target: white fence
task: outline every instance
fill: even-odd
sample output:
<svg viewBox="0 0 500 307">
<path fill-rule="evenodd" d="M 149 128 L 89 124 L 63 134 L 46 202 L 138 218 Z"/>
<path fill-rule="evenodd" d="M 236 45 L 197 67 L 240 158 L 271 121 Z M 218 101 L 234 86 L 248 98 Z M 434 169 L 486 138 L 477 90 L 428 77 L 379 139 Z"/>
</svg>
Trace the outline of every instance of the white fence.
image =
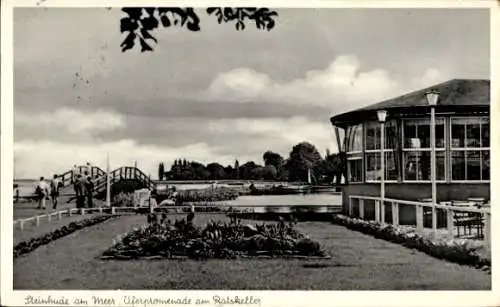
<svg viewBox="0 0 500 307">
<path fill-rule="evenodd" d="M 47 221 L 45 222 L 51 223 L 54 216 L 57 220 L 61 220 L 65 216 L 71 216 L 75 214 L 85 215 L 87 213 L 91 213 L 96 212 L 102 213 L 107 209 L 100 207 L 102 208 L 81 208 L 79 209 L 75 208 L 64 210 L 56 211 L 49 213 L 35 216 L 27 218 L 18 219 L 13 222 L 14 227 L 18 225 L 20 230 L 24 230 L 25 225 L 30 222 L 34 223 L 38 227 L 42 221 Z"/>
<path fill-rule="evenodd" d="M 484 222 L 484 238 L 487 243 L 490 243 L 490 236 L 491 212 L 490 208 L 459 207 L 448 204 L 434 204 L 431 202 L 422 202 L 402 200 L 388 198 L 384 198 L 384 205 L 382 205 L 381 198 L 368 196 L 350 195 L 348 206 L 349 215 L 353 217 L 354 211 L 354 200 L 358 200 L 359 218 L 365 219 L 365 209 L 364 202 L 367 200 L 375 202 L 375 221 L 385 223 L 385 206 L 388 202 L 391 206 L 392 220 L 392 225 L 399 225 L 399 205 L 415 206 L 416 228 L 421 231 L 424 227 L 424 207 L 428 207 L 432 208 L 432 229 L 435 235 L 437 228 L 437 209 L 443 209 L 446 213 L 446 223 L 448 234 L 452 238 L 454 234 L 454 213 L 458 212 L 465 213 L 472 213 L 481 214 Z"/>
</svg>

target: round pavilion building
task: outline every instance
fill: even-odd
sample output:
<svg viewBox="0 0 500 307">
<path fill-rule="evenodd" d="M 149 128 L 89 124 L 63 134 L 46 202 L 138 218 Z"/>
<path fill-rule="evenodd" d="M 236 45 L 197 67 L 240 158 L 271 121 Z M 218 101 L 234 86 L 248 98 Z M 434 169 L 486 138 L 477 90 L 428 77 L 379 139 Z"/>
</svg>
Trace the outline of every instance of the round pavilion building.
<svg viewBox="0 0 500 307">
<path fill-rule="evenodd" d="M 381 193 L 381 125 L 377 115 L 378 111 L 386 111 L 384 144 L 385 198 L 408 200 L 431 199 L 431 108 L 425 94 L 432 90 L 440 94 L 435 108 L 436 198 L 438 202 L 467 200 L 473 198 L 490 199 L 490 80 L 459 80 L 455 79 L 362 108 L 331 117 L 331 122 L 335 129 L 344 131 L 343 141 L 338 140 L 339 150 L 347 154 L 347 173 L 346 184 L 343 189 L 343 209 L 346 213 L 349 195 L 375 196 L 379 197 Z M 404 214 L 400 218 L 404 224 Z"/>
</svg>

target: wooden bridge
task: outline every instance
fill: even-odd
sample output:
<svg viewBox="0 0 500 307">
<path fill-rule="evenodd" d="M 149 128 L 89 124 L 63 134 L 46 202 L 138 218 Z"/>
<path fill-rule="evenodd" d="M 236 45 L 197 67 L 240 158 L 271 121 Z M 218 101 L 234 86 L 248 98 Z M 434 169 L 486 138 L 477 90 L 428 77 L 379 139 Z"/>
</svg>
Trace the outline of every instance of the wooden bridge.
<svg viewBox="0 0 500 307">
<path fill-rule="evenodd" d="M 110 185 L 123 180 L 135 180 L 139 182 L 149 189 L 153 189 L 155 186 L 155 182 L 151 180 L 149 176 L 148 176 L 138 168 L 134 167 L 122 166 L 110 172 Z M 100 195 L 106 191 L 107 179 L 106 172 L 99 167 L 93 165 L 89 174 L 94 180 L 94 195 Z M 70 170 L 60 175 L 60 179 L 63 185 L 65 191 L 67 191 L 71 194 L 74 194 L 71 189 L 66 189 L 66 187 L 72 186 L 74 175 L 74 170 Z M 85 166 L 78 166 L 78 172 L 82 174 L 89 169 Z"/>
</svg>

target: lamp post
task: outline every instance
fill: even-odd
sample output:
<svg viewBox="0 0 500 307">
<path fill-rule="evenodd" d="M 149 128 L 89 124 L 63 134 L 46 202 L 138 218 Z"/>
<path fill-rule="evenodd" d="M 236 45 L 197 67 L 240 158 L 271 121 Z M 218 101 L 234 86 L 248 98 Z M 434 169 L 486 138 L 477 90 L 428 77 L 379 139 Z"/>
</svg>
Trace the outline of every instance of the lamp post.
<svg viewBox="0 0 500 307">
<path fill-rule="evenodd" d="M 440 93 L 434 90 L 426 93 L 426 98 L 429 105 L 431 109 L 430 128 L 431 155 L 431 178 L 432 200 L 432 227 L 434 234 L 437 228 L 436 205 L 437 201 L 436 180 L 436 156 L 435 149 L 436 145 L 435 136 L 435 108 L 439 99 Z"/>
<path fill-rule="evenodd" d="M 380 158 L 381 172 L 380 179 L 381 183 L 380 200 L 379 207 L 380 205 L 380 210 L 377 214 L 376 219 L 382 222 L 386 221 L 385 220 L 385 200 L 384 202 L 385 196 L 385 155 L 384 151 L 385 145 L 385 124 L 387 113 L 385 110 L 379 110 L 377 113 L 378 120 L 380 124 Z M 380 214 L 380 216 L 377 215 Z"/>
</svg>

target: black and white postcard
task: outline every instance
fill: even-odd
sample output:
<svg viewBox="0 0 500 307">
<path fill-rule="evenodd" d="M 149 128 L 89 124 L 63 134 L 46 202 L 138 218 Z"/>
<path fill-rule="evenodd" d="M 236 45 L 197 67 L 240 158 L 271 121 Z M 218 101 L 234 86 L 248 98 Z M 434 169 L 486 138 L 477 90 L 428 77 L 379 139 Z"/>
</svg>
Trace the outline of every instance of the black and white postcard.
<svg viewBox="0 0 500 307">
<path fill-rule="evenodd" d="M 130 307 L 187 306 L 494 306 L 500 303 L 493 267 L 499 222 L 494 216 L 495 149 L 499 140 L 494 123 L 498 112 L 498 32 L 500 9 L 495 1 L 307 1 L 238 1 L 192 2 L 116 1 L 110 3 L 24 0 L 2 2 L 1 205 L 2 306 L 125 306 Z"/>
</svg>

